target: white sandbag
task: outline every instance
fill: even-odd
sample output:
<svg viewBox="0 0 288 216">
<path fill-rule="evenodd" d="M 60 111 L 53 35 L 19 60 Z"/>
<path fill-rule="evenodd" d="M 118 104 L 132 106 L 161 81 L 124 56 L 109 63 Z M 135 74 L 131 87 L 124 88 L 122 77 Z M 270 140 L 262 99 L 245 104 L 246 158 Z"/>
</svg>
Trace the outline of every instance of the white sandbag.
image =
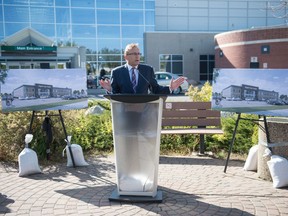
<svg viewBox="0 0 288 216">
<path fill-rule="evenodd" d="M 258 155 L 258 145 L 255 145 L 251 147 L 248 154 L 247 158 L 244 165 L 244 170 L 249 171 L 257 171 Z"/>
<path fill-rule="evenodd" d="M 25 176 L 38 173 L 41 173 L 41 170 L 38 163 L 38 158 L 36 152 L 29 148 L 24 148 L 18 156 L 19 170 L 19 176 Z"/>
<path fill-rule="evenodd" d="M 90 165 L 85 161 L 83 154 L 82 147 L 78 144 L 72 144 L 70 145 L 73 156 L 74 162 L 75 162 L 75 166 L 86 166 Z M 70 153 L 68 146 L 67 144 L 65 151 L 66 149 L 67 159 L 67 165 L 68 167 L 72 167 L 73 165 L 72 159 Z"/>
<path fill-rule="evenodd" d="M 271 158 L 271 160 L 267 161 L 267 163 L 272 179 L 274 188 L 278 188 L 288 186 L 288 161 L 287 159 L 277 155 L 272 155 Z"/>
<path fill-rule="evenodd" d="M 31 134 L 26 134 L 25 137 L 25 147 L 18 156 L 19 172 L 19 176 L 25 176 L 33 174 L 41 173 L 41 170 L 38 163 L 38 158 L 36 152 L 28 147 L 28 145 L 32 140 L 33 139 L 33 135 Z"/>
</svg>

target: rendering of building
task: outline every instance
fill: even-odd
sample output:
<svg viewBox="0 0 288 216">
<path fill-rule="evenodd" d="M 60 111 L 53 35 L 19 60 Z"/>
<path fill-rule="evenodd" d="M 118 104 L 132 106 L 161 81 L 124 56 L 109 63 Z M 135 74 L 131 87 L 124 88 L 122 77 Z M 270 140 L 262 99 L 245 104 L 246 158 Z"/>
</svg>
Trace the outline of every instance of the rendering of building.
<svg viewBox="0 0 288 216">
<path fill-rule="evenodd" d="M 48 98 L 55 97 L 53 98 L 59 97 L 57 98 L 64 96 L 68 96 L 72 95 L 72 89 L 68 88 L 53 87 L 53 85 L 50 85 L 37 83 L 34 85 L 22 85 L 15 89 L 14 88 L 13 94 L 14 98 L 23 99 L 27 99 L 44 98 Z"/>
<path fill-rule="evenodd" d="M 226 88 L 222 90 L 221 95 L 227 100 L 246 100 L 259 101 L 278 100 L 279 94 L 278 92 L 265 90 L 259 89 L 259 87 L 255 86 L 248 85 L 242 84 L 241 86 L 231 85 Z"/>
<path fill-rule="evenodd" d="M 213 67 L 239 67 L 236 63 L 231 65 L 227 64 L 231 54 L 225 41 L 219 41 L 225 37 L 221 33 L 238 31 L 247 32 L 251 30 L 270 28 L 277 26 L 287 27 L 285 20 L 276 18 L 268 7 L 279 4 L 279 0 L 192 0 L 41 0 L 1 0 L 0 5 L 0 29 L 1 51 L 0 61 L 2 69 L 14 68 L 69 68 L 86 67 L 87 73 L 98 76 L 102 67 L 109 73 L 114 67 L 124 64 L 123 51 L 127 43 L 135 42 L 139 44 L 143 55 L 141 60 L 145 63 L 152 65 L 156 71 L 166 71 L 187 76 L 189 80 L 199 84 L 212 79 Z M 265 67 L 269 68 L 275 64 L 253 53 L 246 56 L 251 63 L 251 57 L 258 57 L 259 67 Z M 263 49 L 272 52 L 275 48 L 270 43 L 268 48 L 264 40 Z M 283 37 L 267 37 L 274 43 L 275 39 L 285 40 Z M 285 52 L 278 55 L 277 62 L 280 57 Z M 236 42 L 242 43 L 241 37 Z M 232 52 L 241 52 L 236 49 Z M 221 60 L 219 54 L 224 56 Z M 236 61 L 241 62 L 241 58 Z"/>
</svg>

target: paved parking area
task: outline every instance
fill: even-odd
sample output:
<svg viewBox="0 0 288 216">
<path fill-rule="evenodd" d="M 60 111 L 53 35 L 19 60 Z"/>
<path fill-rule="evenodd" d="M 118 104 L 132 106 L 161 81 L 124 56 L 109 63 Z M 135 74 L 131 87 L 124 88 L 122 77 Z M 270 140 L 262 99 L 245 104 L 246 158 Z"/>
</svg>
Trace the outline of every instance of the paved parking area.
<svg viewBox="0 0 288 216">
<path fill-rule="evenodd" d="M 43 174 L 38 174 L 27 177 L 18 177 L 18 172 L 16 168 L 0 162 L 0 215 L 70 215 L 79 215 L 83 216 L 90 215 L 182 215 L 222 216 L 227 215 L 235 216 L 246 215 L 273 216 L 288 215 L 288 189 L 274 189 L 271 182 L 259 179 L 257 173 L 243 171 L 244 161 L 230 161 L 227 173 L 223 173 L 225 161 L 211 158 L 194 156 L 188 157 L 161 157 L 159 168 L 159 188 L 163 193 L 163 203 L 140 203 L 112 202 L 108 199 L 115 188 L 115 176 L 114 157 L 98 157 L 87 159 L 90 165 L 86 167 L 69 168 L 64 164 L 59 164 L 43 168 Z"/>
</svg>

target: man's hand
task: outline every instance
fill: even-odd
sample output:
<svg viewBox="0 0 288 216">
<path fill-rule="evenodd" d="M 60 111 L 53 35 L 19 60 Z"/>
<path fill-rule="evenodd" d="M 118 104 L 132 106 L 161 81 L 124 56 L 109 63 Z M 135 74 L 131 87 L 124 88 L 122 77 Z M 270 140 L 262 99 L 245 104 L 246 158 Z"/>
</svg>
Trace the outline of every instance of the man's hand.
<svg viewBox="0 0 288 216">
<path fill-rule="evenodd" d="M 175 80 L 174 79 L 174 78 L 171 79 L 170 84 L 170 90 L 172 91 L 176 89 L 181 85 L 183 84 L 186 79 L 187 81 L 187 77 L 181 76 Z"/>
<path fill-rule="evenodd" d="M 109 79 L 105 80 L 107 79 L 103 80 L 101 79 L 99 82 L 102 88 L 108 91 L 109 92 L 111 92 L 112 88 L 111 89 L 111 84 Z"/>
</svg>

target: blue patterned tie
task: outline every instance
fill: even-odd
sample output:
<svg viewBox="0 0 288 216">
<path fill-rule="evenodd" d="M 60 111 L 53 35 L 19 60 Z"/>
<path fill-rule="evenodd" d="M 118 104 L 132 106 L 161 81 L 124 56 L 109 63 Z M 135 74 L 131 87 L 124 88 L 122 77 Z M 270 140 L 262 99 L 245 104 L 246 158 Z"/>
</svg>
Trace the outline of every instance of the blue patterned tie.
<svg viewBox="0 0 288 216">
<path fill-rule="evenodd" d="M 134 92 L 135 94 L 136 92 L 136 88 L 137 84 L 136 79 L 136 75 L 133 67 L 132 70 L 132 80 L 131 78 L 132 85 Z"/>
</svg>

